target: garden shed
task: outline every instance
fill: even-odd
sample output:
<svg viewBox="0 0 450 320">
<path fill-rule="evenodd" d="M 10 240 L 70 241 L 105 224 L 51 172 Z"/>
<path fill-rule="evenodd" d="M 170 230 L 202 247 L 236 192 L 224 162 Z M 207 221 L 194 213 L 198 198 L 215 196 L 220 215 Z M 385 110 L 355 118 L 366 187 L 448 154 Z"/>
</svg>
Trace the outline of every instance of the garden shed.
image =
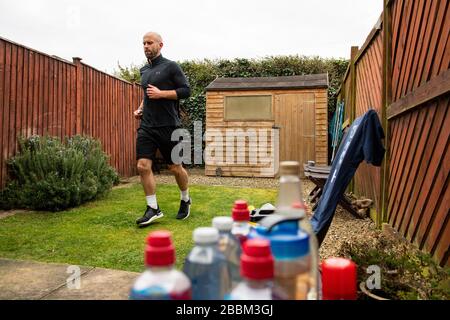
<svg viewBox="0 0 450 320">
<path fill-rule="evenodd" d="M 277 173 L 279 161 L 294 160 L 303 163 L 312 160 L 321 165 L 328 165 L 328 125 L 327 102 L 328 74 L 314 74 L 310 75 L 273 77 L 241 78 L 217 78 L 206 87 L 206 127 L 205 150 L 205 175 L 248 177 L 274 177 Z"/>
</svg>

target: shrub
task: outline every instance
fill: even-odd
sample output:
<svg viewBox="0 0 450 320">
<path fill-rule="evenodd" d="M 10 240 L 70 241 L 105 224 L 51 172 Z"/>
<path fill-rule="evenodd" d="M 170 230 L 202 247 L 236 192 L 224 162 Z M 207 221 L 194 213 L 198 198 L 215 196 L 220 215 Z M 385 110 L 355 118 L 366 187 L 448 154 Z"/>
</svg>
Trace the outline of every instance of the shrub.
<svg viewBox="0 0 450 320">
<path fill-rule="evenodd" d="M 27 139 L 19 138 L 19 151 L 17 155 L 8 160 L 8 169 L 10 177 L 10 181 L 0 195 L 0 207 L 5 209 L 16 208 L 27 208 L 37 210 L 59 211 L 70 207 L 74 207 L 103 195 L 119 182 L 119 176 L 112 167 L 108 165 L 108 156 L 102 151 L 100 142 L 90 137 L 76 136 L 65 139 L 64 143 L 55 137 L 42 136 L 32 136 Z"/>
<path fill-rule="evenodd" d="M 365 282 L 369 276 L 366 269 L 370 266 L 375 265 L 380 267 L 381 275 L 381 289 L 373 289 L 372 293 L 389 299 L 397 300 L 401 299 L 406 300 L 427 299 L 448 300 L 450 297 L 450 284 L 449 280 L 450 268 L 446 267 L 442 268 L 435 262 L 429 254 L 422 252 L 412 244 L 408 244 L 402 240 L 387 236 L 377 229 L 372 236 L 352 242 L 344 242 L 339 251 L 339 255 L 352 259 L 357 265 L 358 282 Z M 361 294 L 360 299 L 368 299 L 365 295 Z"/>
</svg>

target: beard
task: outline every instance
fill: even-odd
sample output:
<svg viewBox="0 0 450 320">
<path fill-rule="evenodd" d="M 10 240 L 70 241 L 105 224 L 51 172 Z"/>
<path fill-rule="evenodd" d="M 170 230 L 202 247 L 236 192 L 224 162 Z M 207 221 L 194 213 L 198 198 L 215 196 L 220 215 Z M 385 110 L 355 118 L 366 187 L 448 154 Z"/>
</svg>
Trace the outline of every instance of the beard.
<svg viewBox="0 0 450 320">
<path fill-rule="evenodd" d="M 145 56 L 146 54 L 147 59 L 151 60 L 155 58 L 158 54 L 159 52 L 155 50 L 155 51 L 153 50 L 149 50 L 151 51 L 145 51 Z"/>
</svg>

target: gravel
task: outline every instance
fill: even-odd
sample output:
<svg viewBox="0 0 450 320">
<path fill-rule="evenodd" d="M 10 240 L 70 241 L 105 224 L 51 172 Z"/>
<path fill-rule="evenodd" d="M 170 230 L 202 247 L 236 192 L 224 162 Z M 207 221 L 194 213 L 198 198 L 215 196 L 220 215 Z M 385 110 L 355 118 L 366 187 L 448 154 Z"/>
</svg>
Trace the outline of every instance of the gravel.
<svg viewBox="0 0 450 320">
<path fill-rule="evenodd" d="M 279 184 L 277 179 L 271 178 L 252 178 L 230 177 L 226 177 L 204 176 L 204 169 L 195 168 L 193 169 L 188 169 L 189 181 L 189 185 L 200 185 L 223 186 L 245 187 L 258 188 L 271 189 L 277 189 Z M 176 184 L 176 181 L 173 175 L 169 171 L 165 170 L 159 174 L 155 174 L 156 182 L 160 184 Z M 139 177 L 133 177 L 128 180 L 134 182 L 139 182 Z"/>
</svg>

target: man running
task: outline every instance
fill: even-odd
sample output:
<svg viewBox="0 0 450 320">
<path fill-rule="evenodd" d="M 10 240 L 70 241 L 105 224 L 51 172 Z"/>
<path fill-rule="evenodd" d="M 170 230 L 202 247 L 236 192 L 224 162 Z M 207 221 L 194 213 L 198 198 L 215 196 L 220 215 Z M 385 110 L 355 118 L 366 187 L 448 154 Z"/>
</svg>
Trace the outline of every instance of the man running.
<svg viewBox="0 0 450 320">
<path fill-rule="evenodd" d="M 172 132 L 181 126 L 179 114 L 179 100 L 190 97 L 190 88 L 188 82 L 179 65 L 175 62 L 165 58 L 160 54 L 163 46 L 163 41 L 160 35 L 154 32 L 147 32 L 143 38 L 144 52 L 149 63 L 140 69 L 141 79 L 141 85 L 144 91 L 144 97 L 138 109 L 134 111 L 134 117 L 141 120 L 137 134 L 136 147 L 137 167 L 146 197 L 147 207 L 143 216 L 135 222 L 140 226 L 145 226 L 162 217 L 163 213 L 158 205 L 156 195 L 156 182 L 152 170 L 152 162 L 158 149 L 168 165 L 169 170 L 173 173 L 180 190 L 181 196 L 180 205 L 176 219 L 185 219 L 189 216 L 191 201 L 188 188 L 188 175 L 182 164 L 171 157 L 172 148 L 179 142 L 171 140 Z"/>
</svg>

